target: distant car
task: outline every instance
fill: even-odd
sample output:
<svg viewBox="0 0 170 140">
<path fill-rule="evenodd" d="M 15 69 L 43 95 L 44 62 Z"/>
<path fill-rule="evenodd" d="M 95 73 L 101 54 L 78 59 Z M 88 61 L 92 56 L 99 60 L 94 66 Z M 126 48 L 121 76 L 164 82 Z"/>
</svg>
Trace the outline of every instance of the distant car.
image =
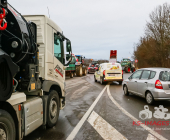
<svg viewBox="0 0 170 140">
<path fill-rule="evenodd" d="M 108 81 L 115 81 L 119 82 L 119 85 L 121 85 L 123 80 L 123 72 L 120 64 L 119 63 L 115 63 L 114 65 L 111 63 L 103 63 L 99 65 L 99 69 L 95 72 L 94 77 L 95 82 L 100 81 L 101 84 L 103 84 Z"/>
<path fill-rule="evenodd" d="M 133 73 L 128 79 L 123 82 L 123 86 L 124 94 L 127 95 L 130 93 L 137 95 L 141 97 L 146 98 L 146 102 L 149 104 L 154 104 L 152 103 L 156 100 L 170 100 L 170 69 L 168 68 L 143 68 L 145 69 L 140 69 Z"/>
<path fill-rule="evenodd" d="M 90 64 L 88 68 L 88 74 L 91 73 L 95 73 L 96 70 L 98 70 L 98 65 L 96 64 Z"/>
</svg>

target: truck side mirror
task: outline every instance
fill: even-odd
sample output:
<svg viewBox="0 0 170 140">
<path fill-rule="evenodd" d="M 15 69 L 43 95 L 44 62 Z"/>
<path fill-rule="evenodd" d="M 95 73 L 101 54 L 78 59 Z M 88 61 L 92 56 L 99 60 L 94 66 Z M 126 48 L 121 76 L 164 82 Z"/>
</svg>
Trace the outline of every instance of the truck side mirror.
<svg viewBox="0 0 170 140">
<path fill-rule="evenodd" d="M 69 61 L 71 61 L 69 59 L 71 58 L 71 54 L 66 54 L 66 60 Z"/>
<path fill-rule="evenodd" d="M 71 52 L 72 51 L 71 47 L 71 43 L 68 39 L 66 43 L 66 50 L 67 52 Z"/>
<path fill-rule="evenodd" d="M 63 66 L 68 66 L 72 60 L 72 51 L 71 44 L 70 40 L 67 40 L 66 43 L 66 51 L 70 54 L 66 54 L 66 60 L 69 62 Z"/>
</svg>

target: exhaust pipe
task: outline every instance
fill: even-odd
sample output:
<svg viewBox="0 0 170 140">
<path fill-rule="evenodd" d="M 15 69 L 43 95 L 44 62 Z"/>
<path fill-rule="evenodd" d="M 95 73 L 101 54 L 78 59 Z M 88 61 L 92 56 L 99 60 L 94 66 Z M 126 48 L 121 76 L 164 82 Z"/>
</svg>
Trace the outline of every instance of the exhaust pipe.
<svg viewBox="0 0 170 140">
<path fill-rule="evenodd" d="M 0 101 L 4 101 L 8 100 L 11 96 L 13 92 L 13 79 L 15 75 L 19 70 L 19 67 L 14 63 L 13 62 L 9 55 L 4 52 L 4 51 L 0 49 Z"/>
</svg>

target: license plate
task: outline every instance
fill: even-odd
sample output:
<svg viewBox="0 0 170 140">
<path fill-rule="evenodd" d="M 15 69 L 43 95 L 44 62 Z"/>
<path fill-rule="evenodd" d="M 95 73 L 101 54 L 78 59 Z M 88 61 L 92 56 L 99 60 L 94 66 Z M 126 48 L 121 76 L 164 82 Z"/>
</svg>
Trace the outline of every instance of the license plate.
<svg viewBox="0 0 170 140">
<path fill-rule="evenodd" d="M 115 74 L 109 74 L 109 76 L 115 76 Z"/>
</svg>

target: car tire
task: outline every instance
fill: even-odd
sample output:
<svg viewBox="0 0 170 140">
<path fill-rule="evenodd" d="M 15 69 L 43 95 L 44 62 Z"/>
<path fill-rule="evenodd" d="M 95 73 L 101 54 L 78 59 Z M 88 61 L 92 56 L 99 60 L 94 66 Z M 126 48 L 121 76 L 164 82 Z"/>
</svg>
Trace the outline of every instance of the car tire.
<svg viewBox="0 0 170 140">
<path fill-rule="evenodd" d="M 150 105 L 154 103 L 154 99 L 151 93 L 151 92 L 148 91 L 146 94 L 146 98 L 145 96 L 147 104 L 151 104 Z"/>
<path fill-rule="evenodd" d="M 60 112 L 59 107 L 59 97 L 57 91 L 53 90 L 51 90 L 48 97 L 47 106 L 47 127 L 51 128 L 52 127 L 56 125 L 58 120 L 59 114 L 59 110 Z"/>
<path fill-rule="evenodd" d="M 119 85 L 122 85 L 122 81 L 119 81 Z"/>
<path fill-rule="evenodd" d="M 73 78 L 73 73 L 71 71 L 70 76 L 70 78 Z"/>
<path fill-rule="evenodd" d="M 94 81 L 97 82 L 95 75 L 94 77 Z"/>
<path fill-rule="evenodd" d="M 128 96 L 129 94 L 128 89 L 126 85 L 125 84 L 123 89 L 124 91 L 124 95 Z"/>
<path fill-rule="evenodd" d="M 104 85 L 104 81 L 103 77 L 100 77 L 100 81 L 101 85 Z"/>
<path fill-rule="evenodd" d="M 7 138 L 9 140 L 15 140 L 16 138 L 16 130 L 14 121 L 10 114 L 6 111 L 0 109 L 0 137 L 1 139 L 5 139 Z"/>
</svg>

